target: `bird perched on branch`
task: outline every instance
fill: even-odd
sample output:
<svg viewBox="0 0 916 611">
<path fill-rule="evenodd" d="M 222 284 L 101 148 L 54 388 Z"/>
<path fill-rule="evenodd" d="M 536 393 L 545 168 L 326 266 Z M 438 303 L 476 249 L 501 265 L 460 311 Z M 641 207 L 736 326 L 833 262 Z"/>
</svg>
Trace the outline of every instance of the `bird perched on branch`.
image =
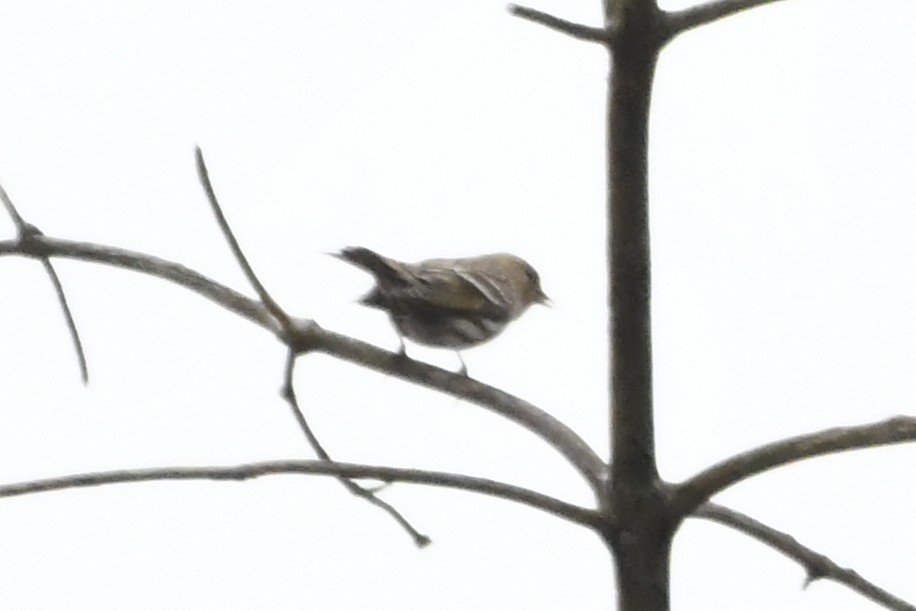
<svg viewBox="0 0 916 611">
<path fill-rule="evenodd" d="M 531 304 L 548 304 L 549 300 L 540 287 L 539 275 L 533 267 L 519 257 L 504 253 L 465 258 L 424 260 L 418 263 L 406 263 L 387 258 L 361 246 L 341 250 L 336 256 L 370 273 L 375 278 L 376 286 L 360 300 L 361 304 L 386 311 L 401 339 L 400 354 L 406 354 L 403 337 L 424 345 L 460 350 L 484 343 L 502 332 L 508 324 L 522 315 Z M 459 352 L 462 373 L 467 375 L 467 369 Z"/>
</svg>

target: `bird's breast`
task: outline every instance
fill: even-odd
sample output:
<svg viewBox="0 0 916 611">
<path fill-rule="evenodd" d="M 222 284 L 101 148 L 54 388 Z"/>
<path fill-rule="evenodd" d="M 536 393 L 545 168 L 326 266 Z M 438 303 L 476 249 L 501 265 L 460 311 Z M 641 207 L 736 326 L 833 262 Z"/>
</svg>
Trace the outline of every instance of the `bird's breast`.
<svg viewBox="0 0 916 611">
<path fill-rule="evenodd" d="M 506 326 L 506 321 L 482 317 L 464 317 L 455 315 L 439 317 L 421 317 L 392 314 L 392 321 L 402 335 L 420 344 L 457 349 L 461 349 L 481 344 L 491 339 L 500 333 Z"/>
</svg>

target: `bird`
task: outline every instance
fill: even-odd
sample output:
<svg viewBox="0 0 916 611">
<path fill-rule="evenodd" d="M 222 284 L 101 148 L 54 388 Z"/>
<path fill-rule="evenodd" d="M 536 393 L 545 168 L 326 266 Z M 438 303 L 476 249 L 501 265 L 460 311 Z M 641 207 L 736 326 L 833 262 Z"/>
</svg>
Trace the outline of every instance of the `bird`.
<svg viewBox="0 0 916 611">
<path fill-rule="evenodd" d="M 509 323 L 517 319 L 533 304 L 549 305 L 550 301 L 541 288 L 539 274 L 529 263 L 510 253 L 498 253 L 462 258 L 427 259 L 413 264 L 389 258 L 363 247 L 348 247 L 333 255 L 371 274 L 377 283 L 358 303 L 387 312 L 400 340 L 399 354 L 406 356 L 405 337 L 419 344 L 454 349 L 462 366 L 459 373 L 467 376 L 467 368 L 459 351 L 487 342 L 501 333 Z"/>
</svg>

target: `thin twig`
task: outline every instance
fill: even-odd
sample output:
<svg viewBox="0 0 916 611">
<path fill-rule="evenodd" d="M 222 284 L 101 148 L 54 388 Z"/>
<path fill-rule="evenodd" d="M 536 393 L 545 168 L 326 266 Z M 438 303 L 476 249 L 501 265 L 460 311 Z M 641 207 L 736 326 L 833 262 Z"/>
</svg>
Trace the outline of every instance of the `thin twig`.
<svg viewBox="0 0 916 611">
<path fill-rule="evenodd" d="M 238 481 L 278 474 L 306 474 L 348 478 L 368 478 L 386 481 L 411 483 L 469 491 L 521 503 L 587 527 L 597 527 L 602 518 L 593 510 L 575 505 L 529 489 L 485 478 L 442 472 L 348 463 L 335 463 L 317 460 L 287 460 L 251 463 L 233 466 L 189 467 L 174 467 L 122 470 L 78 474 L 11 484 L 0 485 L 0 498 L 43 492 L 121 483 L 163 480 L 199 480 Z"/>
<path fill-rule="evenodd" d="M 60 279 L 48 257 L 44 256 L 40 258 L 43 266 L 51 281 L 64 316 L 65 320 L 77 357 L 82 381 L 84 385 L 88 384 L 89 377 L 88 366 L 80 336 Z M 12 220 L 16 226 L 20 241 L 26 242 L 37 236 L 42 236 L 40 230 L 25 221 L 16 208 L 4 188 L 0 184 L 0 198 Z"/>
<path fill-rule="evenodd" d="M 675 488 L 675 507 L 680 515 L 686 515 L 717 493 L 753 475 L 800 460 L 827 454 L 906 442 L 916 440 L 916 418 L 901 416 L 874 424 L 850 427 L 838 427 L 811 434 L 798 436 L 768 444 L 734 456 L 706 469 Z"/>
<path fill-rule="evenodd" d="M 603 461 L 579 435 L 547 412 L 515 396 L 476 380 L 425 363 L 406 360 L 398 355 L 362 341 L 323 329 L 309 321 L 294 319 L 295 335 L 303 335 L 302 342 L 315 345 L 315 349 L 338 358 L 365 366 L 374 370 L 466 400 L 516 422 L 548 443 L 571 463 L 597 493 L 601 492 L 607 477 L 607 468 Z M 180 264 L 125 249 L 39 236 L 31 239 L 28 250 L 16 240 L 0 241 L 0 255 L 51 256 L 67 257 L 112 265 L 159 277 L 194 291 L 235 313 L 283 337 L 285 332 L 263 305 Z"/>
<path fill-rule="evenodd" d="M 831 580 L 844 585 L 876 603 L 897 611 L 916 611 L 916 607 L 893 595 L 862 577 L 853 570 L 841 567 L 828 557 L 802 544 L 790 535 L 760 522 L 746 515 L 723 506 L 711 503 L 706 503 L 698 508 L 691 517 L 706 519 L 726 525 L 750 536 L 766 544 L 799 563 L 806 571 L 805 588 L 817 579 Z"/>
<path fill-rule="evenodd" d="M 23 218 L 19 213 L 12 201 L 3 187 L 0 184 L 0 199 L 4 205 L 9 215 L 13 221 L 19 233 L 21 234 L 25 232 L 27 225 Z"/>
<path fill-rule="evenodd" d="M 570 36 L 576 39 L 607 44 L 611 42 L 612 32 L 607 29 L 589 26 L 566 20 L 532 8 L 518 5 L 510 4 L 508 8 L 511 14 L 525 20 L 542 25 L 548 28 Z"/>
<path fill-rule="evenodd" d="M 77 329 L 76 324 L 67 300 L 62 284 L 56 271 L 49 259 L 45 257 L 41 261 L 51 281 L 63 312 L 68 330 L 76 352 L 82 381 L 84 385 L 88 384 L 89 379 L 88 366 L 80 336 Z"/>
<path fill-rule="evenodd" d="M 266 308 L 279 322 L 284 329 L 289 329 L 291 322 L 289 316 L 272 297 L 260 281 L 249 263 L 231 229 L 218 201 L 211 183 L 206 165 L 200 147 L 195 147 L 195 153 L 196 165 L 199 178 L 220 228 L 244 274 Z"/>
<path fill-rule="evenodd" d="M 683 32 L 756 7 L 776 2 L 781 0 L 715 0 L 682 10 L 663 13 L 663 18 L 666 25 L 665 29 L 668 33 L 668 40 Z"/>
<path fill-rule="evenodd" d="M 295 351 L 289 350 L 285 367 L 284 382 L 281 393 L 289 405 L 292 413 L 311 446 L 320 460 L 331 463 L 335 462 L 322 445 L 304 416 L 295 393 L 293 382 L 293 376 L 296 359 Z M 362 498 L 385 511 L 400 525 L 407 531 L 418 547 L 425 547 L 431 543 L 430 537 L 417 531 L 404 516 L 392 505 L 376 496 L 376 490 L 362 486 L 345 477 L 337 477 L 338 481 L 351 493 Z"/>
</svg>

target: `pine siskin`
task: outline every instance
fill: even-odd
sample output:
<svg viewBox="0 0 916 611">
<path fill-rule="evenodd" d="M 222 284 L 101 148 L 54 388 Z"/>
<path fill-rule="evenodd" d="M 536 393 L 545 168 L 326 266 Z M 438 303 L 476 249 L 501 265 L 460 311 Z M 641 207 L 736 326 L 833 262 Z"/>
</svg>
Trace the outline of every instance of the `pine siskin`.
<svg viewBox="0 0 916 611">
<path fill-rule="evenodd" d="M 365 247 L 345 248 L 336 256 L 372 274 L 377 285 L 359 301 L 363 304 L 387 311 L 399 335 L 421 344 L 458 350 L 482 344 L 501 333 L 510 322 L 521 316 L 530 305 L 537 303 L 548 304 L 549 300 L 541 289 L 538 273 L 525 261 L 511 254 L 502 253 L 466 258 L 425 260 L 413 265 L 384 257 Z M 459 352 L 462 374 L 468 371 Z M 401 354 L 406 352 L 401 338 Z"/>
</svg>

